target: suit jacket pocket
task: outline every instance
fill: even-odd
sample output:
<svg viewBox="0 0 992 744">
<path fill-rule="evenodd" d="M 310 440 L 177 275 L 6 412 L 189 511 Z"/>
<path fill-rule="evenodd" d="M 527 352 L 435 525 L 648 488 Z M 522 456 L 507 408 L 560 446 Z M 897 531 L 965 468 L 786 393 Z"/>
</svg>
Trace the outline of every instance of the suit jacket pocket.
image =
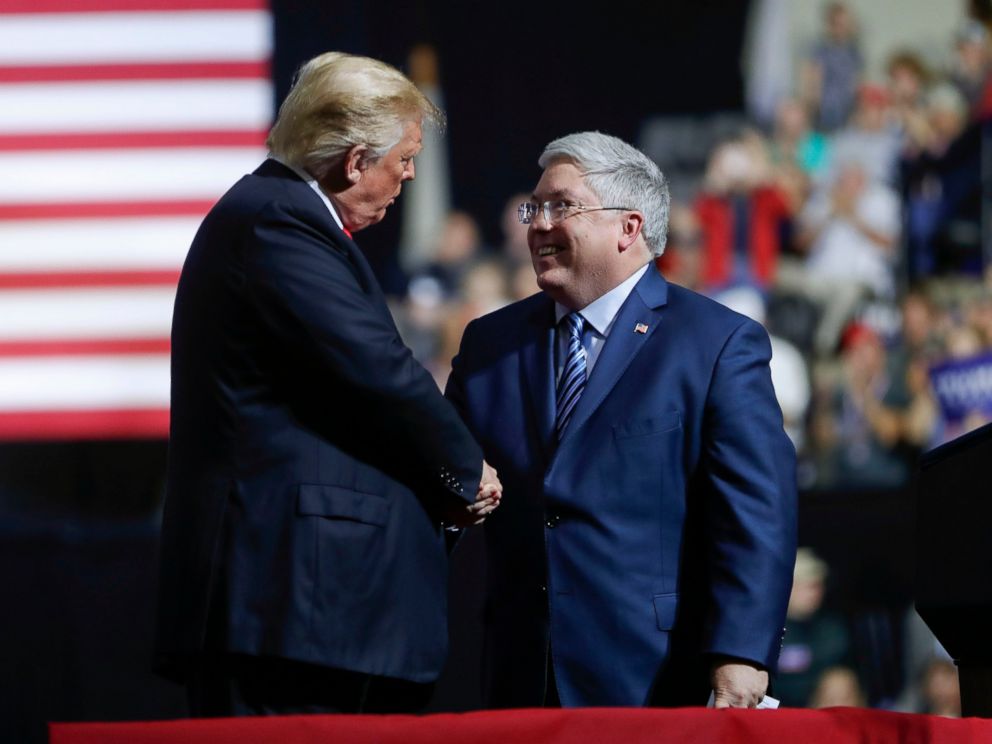
<svg viewBox="0 0 992 744">
<path fill-rule="evenodd" d="M 297 508 L 298 514 L 306 516 L 318 516 L 355 521 L 372 525 L 384 526 L 388 518 L 390 501 L 382 496 L 356 491 L 345 487 L 319 484 L 300 484 Z"/>
<path fill-rule="evenodd" d="M 674 430 L 681 429 L 681 415 L 679 411 L 671 410 L 651 417 L 623 422 L 614 426 L 614 435 L 617 440 L 635 437 L 648 436 Z"/>
<path fill-rule="evenodd" d="M 669 631 L 674 627 L 677 611 L 679 593 L 670 593 L 666 594 L 654 595 L 653 600 L 658 630 Z"/>
</svg>

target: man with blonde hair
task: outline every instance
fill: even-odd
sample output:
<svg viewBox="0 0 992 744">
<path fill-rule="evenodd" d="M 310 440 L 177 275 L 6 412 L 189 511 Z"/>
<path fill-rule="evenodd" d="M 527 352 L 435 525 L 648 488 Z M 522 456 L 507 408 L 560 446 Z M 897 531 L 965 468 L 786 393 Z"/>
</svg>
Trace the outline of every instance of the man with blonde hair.
<svg viewBox="0 0 992 744">
<path fill-rule="evenodd" d="M 480 521 L 499 501 L 499 485 L 473 438 L 397 334 L 381 290 L 351 234 L 380 221 L 414 171 L 424 121 L 440 124 L 444 116 L 400 72 L 380 61 L 332 52 L 304 64 L 268 138 L 271 157 L 222 197 L 201 225 L 185 262 L 176 299 L 172 340 L 172 416 L 163 535 L 158 649 L 163 668 L 186 681 L 193 715 L 414 711 L 424 707 L 447 652 L 445 523 L 462 526 Z"/>
</svg>

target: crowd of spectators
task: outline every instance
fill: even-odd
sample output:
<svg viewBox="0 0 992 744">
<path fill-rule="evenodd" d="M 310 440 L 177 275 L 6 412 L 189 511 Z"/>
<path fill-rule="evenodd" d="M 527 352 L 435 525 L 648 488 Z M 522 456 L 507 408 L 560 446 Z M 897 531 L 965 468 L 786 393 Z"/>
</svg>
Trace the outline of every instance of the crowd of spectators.
<svg viewBox="0 0 992 744">
<path fill-rule="evenodd" d="M 910 48 L 891 54 L 883 81 L 866 78 L 854 17 L 842 3 L 830 3 L 825 14 L 823 35 L 802 63 L 799 90 L 781 102 L 771 131 L 749 128 L 713 147 L 697 193 L 673 203 L 668 247 L 658 266 L 668 279 L 704 293 L 765 323 L 774 344 L 773 374 L 789 432 L 800 454 L 803 490 L 898 488 L 907 485 L 920 453 L 990 419 L 992 392 L 972 396 L 967 410 L 948 409 L 935 393 L 934 372 L 980 363 L 992 346 L 992 278 L 982 255 L 981 147 L 982 123 L 992 109 L 992 47 L 987 28 L 977 21 L 968 21 L 953 39 L 954 66 L 941 72 Z M 395 312 L 416 354 L 443 383 L 463 327 L 471 318 L 536 291 L 526 244 L 526 228 L 515 221 L 515 208 L 529 197 L 523 193 L 509 197 L 502 222 L 502 245 L 486 247 L 473 215 L 451 212 L 435 235 L 430 261 L 412 269 L 406 295 L 395 299 Z"/>
<path fill-rule="evenodd" d="M 773 343 L 772 375 L 788 432 L 799 453 L 801 491 L 866 491 L 907 488 L 922 452 L 992 419 L 992 391 L 971 386 L 967 395 L 945 400 L 940 391 L 962 388 L 940 380 L 992 365 L 992 270 L 982 252 L 982 127 L 992 114 L 992 44 L 988 28 L 976 19 L 965 22 L 950 42 L 951 65 L 942 70 L 911 48 L 890 55 L 883 79 L 868 79 L 852 10 L 837 2 L 827 5 L 822 36 L 801 62 L 798 89 L 779 104 L 774 123 L 767 131 L 752 126 L 714 146 L 696 192 L 672 203 L 668 248 L 657 265 L 668 280 L 702 292 L 765 324 Z M 524 227 L 515 220 L 516 206 L 530 197 L 522 192 L 508 198 L 502 222 L 502 245 L 486 246 L 471 214 L 451 212 L 436 235 L 430 261 L 411 271 L 406 295 L 394 299 L 394 310 L 405 338 L 442 386 L 467 321 L 536 291 Z M 843 621 L 819 611 L 826 566 L 812 554 L 801 552 L 783 662 L 782 696 L 793 705 L 865 704 Z M 955 714 L 957 693 L 948 660 L 937 653 L 925 663 L 906 709 Z"/>
</svg>

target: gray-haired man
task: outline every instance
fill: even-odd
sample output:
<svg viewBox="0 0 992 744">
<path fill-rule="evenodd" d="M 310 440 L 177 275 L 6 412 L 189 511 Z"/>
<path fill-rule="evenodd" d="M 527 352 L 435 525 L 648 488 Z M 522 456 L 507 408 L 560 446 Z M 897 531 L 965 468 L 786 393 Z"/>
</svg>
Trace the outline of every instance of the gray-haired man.
<svg viewBox="0 0 992 744">
<path fill-rule="evenodd" d="M 489 703 L 495 707 L 622 705 L 704 705 L 712 688 L 717 706 L 755 706 L 764 695 L 779 649 L 792 575 L 796 535 L 795 453 L 785 433 L 769 375 L 770 343 L 759 324 L 663 279 L 652 263 L 664 248 L 669 198 L 665 179 L 654 163 L 628 144 L 598 132 L 583 132 L 551 142 L 539 160 L 544 170 L 530 201 L 519 207 L 541 293 L 472 322 L 465 332 L 446 392 L 499 472 L 506 491 L 499 511 L 486 522 L 489 573 L 486 609 L 486 661 Z"/>
</svg>

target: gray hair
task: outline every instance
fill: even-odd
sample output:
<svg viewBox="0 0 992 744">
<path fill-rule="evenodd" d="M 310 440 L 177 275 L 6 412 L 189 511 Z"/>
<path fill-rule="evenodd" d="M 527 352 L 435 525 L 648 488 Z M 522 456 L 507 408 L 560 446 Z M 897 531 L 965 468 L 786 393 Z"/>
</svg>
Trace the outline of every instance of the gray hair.
<svg viewBox="0 0 992 744">
<path fill-rule="evenodd" d="M 582 171 L 585 183 L 600 199 L 604 206 L 623 207 L 639 211 L 644 215 L 642 234 L 652 255 L 656 257 L 663 254 L 666 242 L 670 202 L 668 183 L 660 168 L 649 158 L 637 149 L 618 138 L 596 131 L 590 131 L 565 135 L 547 145 L 538 161 L 543 169 L 557 159 L 569 159 Z"/>
<path fill-rule="evenodd" d="M 398 70 L 376 59 L 337 52 L 329 52 L 313 58 L 302 66 L 269 134 L 266 144 L 273 155 L 294 166 L 304 169 L 319 181 L 356 145 L 365 145 L 370 149 L 365 159 L 374 160 L 380 158 L 401 140 L 404 121 L 420 121 L 443 128 L 444 114 Z"/>
<path fill-rule="evenodd" d="M 948 111 L 962 118 L 968 115 L 968 105 L 967 101 L 958 88 L 950 83 L 942 82 L 933 86 L 926 95 L 926 104 L 931 111 Z"/>
</svg>

